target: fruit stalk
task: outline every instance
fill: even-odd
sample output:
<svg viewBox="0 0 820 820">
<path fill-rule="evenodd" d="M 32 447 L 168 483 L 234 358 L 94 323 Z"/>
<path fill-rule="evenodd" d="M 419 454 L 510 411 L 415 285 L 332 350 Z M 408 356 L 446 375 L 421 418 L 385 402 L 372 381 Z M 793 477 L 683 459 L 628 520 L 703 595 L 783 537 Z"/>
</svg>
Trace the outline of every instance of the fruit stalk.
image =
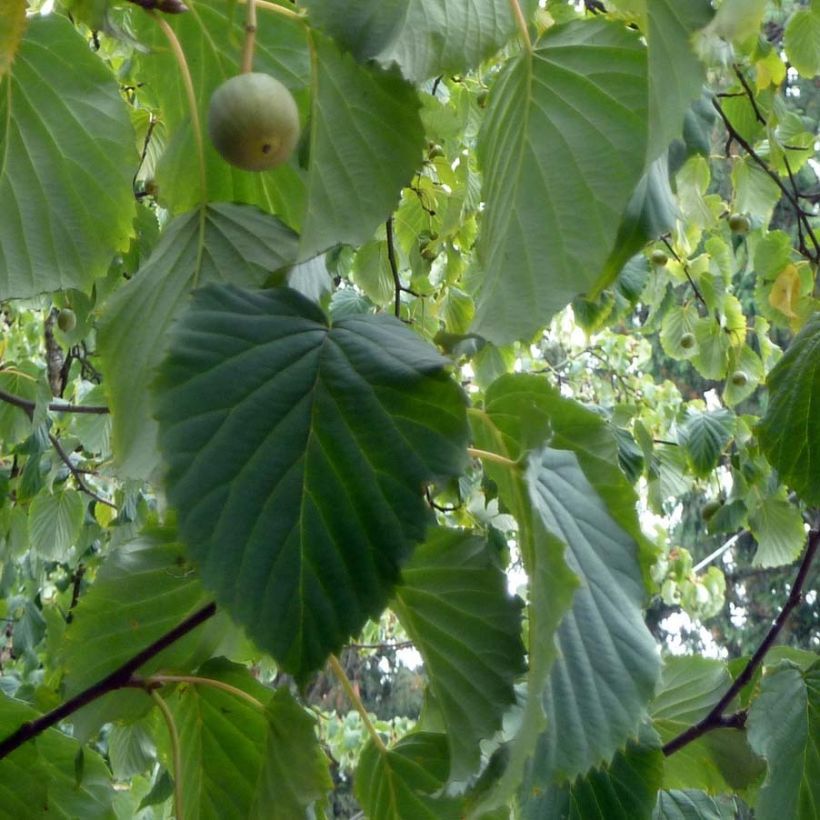
<svg viewBox="0 0 820 820">
<path fill-rule="evenodd" d="M 245 36 L 241 65 L 241 73 L 248 73 L 252 72 L 253 59 L 255 48 L 255 43 L 257 28 L 256 5 L 255 0 L 247 0 L 246 7 L 246 13 Z"/>
</svg>

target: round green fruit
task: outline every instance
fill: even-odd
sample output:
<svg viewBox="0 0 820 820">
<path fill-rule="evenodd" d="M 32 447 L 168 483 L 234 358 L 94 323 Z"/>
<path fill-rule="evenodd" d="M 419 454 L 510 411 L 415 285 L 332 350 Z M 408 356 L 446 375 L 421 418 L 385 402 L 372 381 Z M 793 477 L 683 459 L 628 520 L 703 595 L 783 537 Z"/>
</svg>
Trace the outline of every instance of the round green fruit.
<svg viewBox="0 0 820 820">
<path fill-rule="evenodd" d="M 685 350 L 691 350 L 696 345 L 696 340 L 694 334 L 690 332 L 682 334 L 679 343 L 681 348 Z"/>
<path fill-rule="evenodd" d="M 736 387 L 741 388 L 746 386 L 748 382 L 748 377 L 746 373 L 742 370 L 736 370 L 731 376 L 730 378 L 732 385 Z"/>
<path fill-rule="evenodd" d="M 653 265 L 660 267 L 662 267 L 666 265 L 668 261 L 668 256 L 662 249 L 657 249 L 652 251 L 651 258 Z"/>
<path fill-rule="evenodd" d="M 214 147 L 228 163 L 244 170 L 253 171 L 269 170 L 287 161 L 295 149 L 300 133 L 298 110 L 293 96 L 283 84 L 269 75 L 260 73 L 245 73 L 231 78 L 218 87 L 211 97 L 208 115 L 208 133 Z"/>
<path fill-rule="evenodd" d="M 746 234 L 750 229 L 750 221 L 746 215 L 738 213 L 734 213 L 729 216 L 728 221 L 729 226 L 732 232 L 736 234 Z"/>
<path fill-rule="evenodd" d="M 77 324 L 77 320 L 75 312 L 69 308 L 64 308 L 59 311 L 57 318 L 57 324 L 61 331 L 68 333 L 74 330 Z"/>
</svg>

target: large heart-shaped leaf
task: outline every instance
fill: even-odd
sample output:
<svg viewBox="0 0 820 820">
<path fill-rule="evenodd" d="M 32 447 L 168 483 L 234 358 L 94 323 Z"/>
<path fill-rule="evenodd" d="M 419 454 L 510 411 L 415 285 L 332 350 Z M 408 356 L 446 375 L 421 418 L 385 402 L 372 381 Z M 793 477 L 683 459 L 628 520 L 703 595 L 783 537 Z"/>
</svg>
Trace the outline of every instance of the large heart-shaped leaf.
<svg viewBox="0 0 820 820">
<path fill-rule="evenodd" d="M 94 278 L 105 272 L 115 251 L 127 249 L 135 207 L 131 180 L 138 156 L 128 113 L 113 76 L 89 48 L 83 37 L 65 18 L 53 15 L 31 20 L 12 67 L 0 80 L 0 257 L 0 299 L 20 298 L 68 287 L 87 289 Z"/>
<path fill-rule="evenodd" d="M 451 753 L 450 780 L 464 780 L 477 769 L 480 761 L 480 742 L 500 728 L 503 712 L 516 702 L 513 686 L 516 676 L 524 671 L 524 649 L 520 636 L 520 602 L 506 591 L 506 576 L 483 539 L 462 531 L 438 529 L 416 551 L 402 574 L 402 583 L 397 587 L 392 605 L 409 635 L 422 655 L 432 691 L 446 727 Z"/>
<path fill-rule="evenodd" d="M 329 327 L 321 309 L 291 289 L 253 292 L 226 286 L 209 286 L 196 293 L 191 308 L 178 323 L 159 386 L 160 442 L 168 464 L 168 494 L 179 513 L 181 531 L 202 571 L 204 581 L 251 636 L 289 671 L 303 678 L 385 605 L 413 543 L 423 539 L 428 519 L 422 489 L 434 477 L 460 474 L 466 455 L 465 398 L 444 370 L 445 360 L 397 320 L 386 315 L 351 317 Z"/>
<path fill-rule="evenodd" d="M 529 337 L 577 294 L 595 286 L 614 244 L 623 212 L 644 171 L 647 144 L 648 90 L 646 51 L 637 34 L 621 26 L 596 20 L 551 28 L 531 54 L 526 52 L 509 62 L 491 92 L 491 103 L 480 137 L 479 158 L 484 169 L 484 198 L 487 204 L 478 251 L 484 278 L 474 329 L 497 344 Z"/>
</svg>

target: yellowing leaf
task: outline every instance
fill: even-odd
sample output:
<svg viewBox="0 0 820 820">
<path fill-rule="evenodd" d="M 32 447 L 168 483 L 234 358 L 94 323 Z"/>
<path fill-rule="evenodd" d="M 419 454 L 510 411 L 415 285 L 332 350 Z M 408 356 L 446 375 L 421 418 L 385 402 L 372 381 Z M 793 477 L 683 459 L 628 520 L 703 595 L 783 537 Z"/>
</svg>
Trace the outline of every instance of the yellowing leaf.
<svg viewBox="0 0 820 820">
<path fill-rule="evenodd" d="M 755 66 L 756 70 L 756 85 L 758 90 L 763 90 L 767 88 L 771 85 L 778 86 L 784 81 L 786 74 L 786 66 L 776 50 L 771 50 L 767 56 L 756 62 Z"/>
<path fill-rule="evenodd" d="M 795 310 L 800 294 L 800 278 L 795 265 L 789 264 L 780 272 L 775 281 L 769 296 L 769 301 L 772 306 L 791 319 L 798 318 Z"/>
<path fill-rule="evenodd" d="M 8 70 L 12 63 L 23 34 L 26 23 L 26 0 L 5 0 L 0 9 L 0 79 Z"/>
</svg>

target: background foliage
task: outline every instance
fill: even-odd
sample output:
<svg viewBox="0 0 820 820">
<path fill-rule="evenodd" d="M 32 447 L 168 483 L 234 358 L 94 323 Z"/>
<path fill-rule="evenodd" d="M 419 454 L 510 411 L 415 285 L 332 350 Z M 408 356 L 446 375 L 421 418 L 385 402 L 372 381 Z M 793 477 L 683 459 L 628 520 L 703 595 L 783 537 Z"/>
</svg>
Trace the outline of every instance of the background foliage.
<svg viewBox="0 0 820 820">
<path fill-rule="evenodd" d="M 605 0 L 433 0 L 256 2 L 256 25 L 246 33 L 247 5 L 230 0 L 7 0 L 0 9 L 0 611 L 0 817 L 164 818 L 168 817 L 577 818 L 815 818 L 820 797 L 820 638 L 814 558 L 820 539 L 820 316 L 817 296 L 820 3 L 794 0 Z M 213 89 L 238 72 L 246 41 L 253 42 L 253 68 L 281 80 L 297 100 L 303 137 L 287 164 L 256 174 L 223 162 L 201 130 Z"/>
</svg>

